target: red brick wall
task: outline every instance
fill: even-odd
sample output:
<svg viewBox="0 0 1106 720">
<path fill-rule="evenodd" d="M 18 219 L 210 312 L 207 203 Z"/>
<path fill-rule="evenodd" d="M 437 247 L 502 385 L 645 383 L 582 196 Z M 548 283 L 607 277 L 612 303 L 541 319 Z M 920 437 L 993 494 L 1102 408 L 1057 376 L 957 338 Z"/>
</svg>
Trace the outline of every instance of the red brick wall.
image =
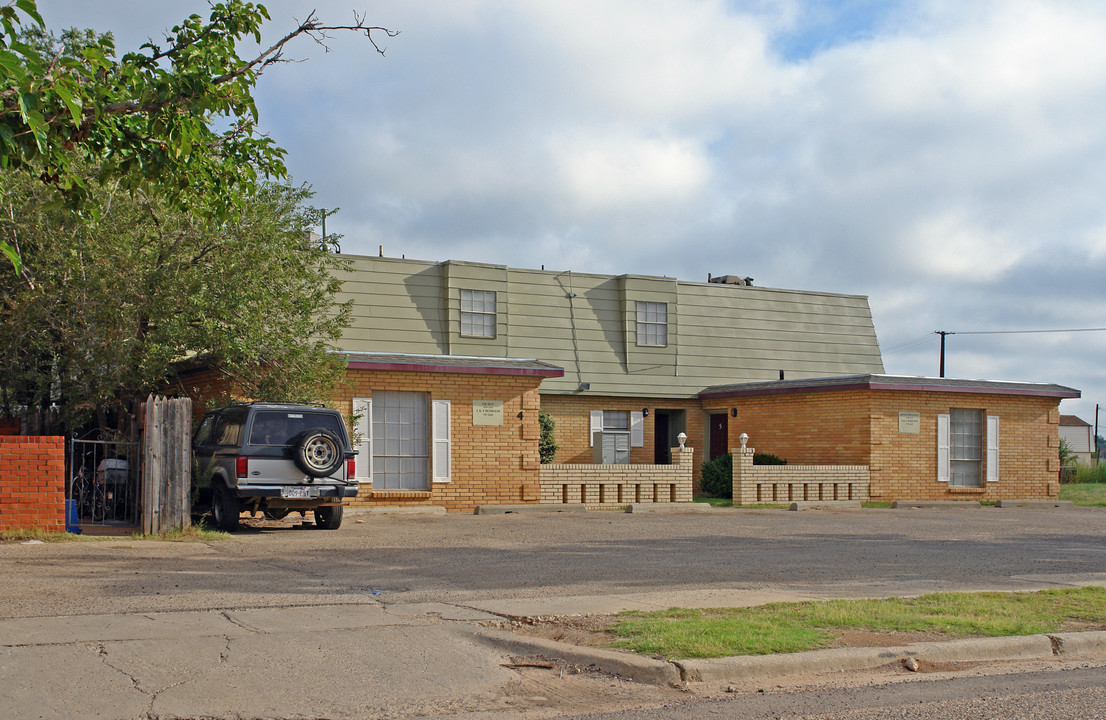
<svg viewBox="0 0 1106 720">
<path fill-rule="evenodd" d="M 452 511 L 470 511 L 481 504 L 513 504 L 540 501 L 538 442 L 539 377 L 458 373 L 444 373 L 359 370 L 348 370 L 345 382 L 333 398 L 335 407 L 352 416 L 352 398 L 371 397 L 374 391 L 399 391 L 427 393 L 431 400 L 449 400 L 451 429 L 451 481 L 447 483 L 429 483 L 429 492 L 385 491 L 373 490 L 371 485 L 363 484 L 358 496 L 350 504 L 354 506 L 437 505 Z M 503 426 L 473 425 L 473 400 L 499 400 L 503 402 Z"/>
<path fill-rule="evenodd" d="M 52 531 L 63 531 L 65 527 L 64 478 L 64 437 L 15 436 L 0 436 L 0 530 L 40 528 Z"/>
<path fill-rule="evenodd" d="M 704 415 L 697 398 L 688 400 L 645 398 L 621 398 L 578 395 L 541 395 L 541 409 L 551 415 L 555 422 L 555 437 L 559 446 L 555 462 L 571 464 L 589 464 L 593 462 L 593 450 L 589 442 L 590 424 L 590 410 L 615 410 L 638 411 L 648 407 L 650 415 L 644 419 L 644 441 L 642 447 L 632 447 L 629 462 L 633 464 L 653 464 L 655 459 L 655 421 L 657 409 L 685 410 L 687 446 L 699 450 L 698 458 L 706 444 L 704 435 L 705 429 Z"/>
</svg>

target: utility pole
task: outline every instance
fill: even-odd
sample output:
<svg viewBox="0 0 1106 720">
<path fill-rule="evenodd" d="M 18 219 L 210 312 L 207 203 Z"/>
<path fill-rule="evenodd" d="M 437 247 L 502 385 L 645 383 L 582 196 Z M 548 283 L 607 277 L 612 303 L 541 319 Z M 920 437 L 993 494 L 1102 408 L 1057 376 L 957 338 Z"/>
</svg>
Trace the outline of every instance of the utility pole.
<svg viewBox="0 0 1106 720">
<path fill-rule="evenodd" d="M 945 341 L 946 335 L 954 334 L 956 333 L 945 331 L 935 331 L 936 334 L 940 335 L 940 354 L 939 377 L 944 378 L 945 376 Z"/>
</svg>

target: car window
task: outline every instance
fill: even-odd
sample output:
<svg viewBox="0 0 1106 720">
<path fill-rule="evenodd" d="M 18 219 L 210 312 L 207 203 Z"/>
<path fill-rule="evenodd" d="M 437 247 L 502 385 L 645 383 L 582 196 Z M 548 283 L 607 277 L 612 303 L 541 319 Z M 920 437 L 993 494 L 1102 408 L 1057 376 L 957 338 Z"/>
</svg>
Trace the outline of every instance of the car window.
<svg viewBox="0 0 1106 720">
<path fill-rule="evenodd" d="M 198 445 L 205 445 L 211 443 L 211 437 L 216 423 L 217 415 L 209 415 L 204 418 L 194 434 L 193 444 Z"/>
<path fill-rule="evenodd" d="M 302 411 L 267 411 L 257 411 L 253 419 L 249 439 L 249 445 L 289 446 L 293 444 L 297 436 L 305 430 L 316 428 L 325 428 L 337 434 L 339 438 L 344 438 L 345 434 L 342 430 L 340 417 L 333 413 Z"/>
<path fill-rule="evenodd" d="M 223 446 L 238 446 L 241 434 L 241 429 L 242 423 L 245 417 L 245 410 L 230 409 L 223 412 L 219 417 L 214 434 L 216 444 Z"/>
</svg>

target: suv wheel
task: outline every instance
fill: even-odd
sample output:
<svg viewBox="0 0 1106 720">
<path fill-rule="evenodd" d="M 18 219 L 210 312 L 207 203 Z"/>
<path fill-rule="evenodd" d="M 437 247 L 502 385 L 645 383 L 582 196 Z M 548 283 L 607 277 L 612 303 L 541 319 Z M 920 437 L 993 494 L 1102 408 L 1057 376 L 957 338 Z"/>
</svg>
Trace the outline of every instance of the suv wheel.
<svg viewBox="0 0 1106 720">
<path fill-rule="evenodd" d="M 309 476 L 318 478 L 330 476 L 339 469 L 344 461 L 343 442 L 333 431 L 323 428 L 314 428 L 303 432 L 295 444 L 293 456 L 296 466 Z"/>
<path fill-rule="evenodd" d="M 314 508 L 315 523 L 316 527 L 323 529 L 338 529 L 341 525 L 343 513 L 343 505 L 318 507 Z"/>
<path fill-rule="evenodd" d="M 238 527 L 240 510 L 238 500 L 223 486 L 217 483 L 212 494 L 212 518 L 216 527 L 221 530 L 228 532 L 234 531 Z"/>
</svg>

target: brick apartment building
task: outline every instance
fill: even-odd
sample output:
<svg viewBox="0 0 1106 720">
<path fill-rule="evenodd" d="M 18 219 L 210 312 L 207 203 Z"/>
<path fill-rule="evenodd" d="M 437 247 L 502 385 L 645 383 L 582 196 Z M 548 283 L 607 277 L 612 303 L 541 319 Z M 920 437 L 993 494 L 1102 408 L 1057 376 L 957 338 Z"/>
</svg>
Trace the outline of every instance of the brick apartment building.
<svg viewBox="0 0 1106 720">
<path fill-rule="evenodd" d="M 362 487 L 354 505 L 434 504 L 461 511 L 481 505 L 539 502 L 538 410 L 548 412 L 556 422 L 557 464 L 591 464 L 602 454 L 605 463 L 645 465 L 667 464 L 682 432 L 697 462 L 728 452 L 745 432 L 758 451 L 776 454 L 795 464 L 854 464 L 870 466 L 872 499 L 1042 498 L 1055 496 L 1058 402 L 1079 392 L 1056 385 L 886 377 L 866 297 L 757 287 L 747 278 L 726 276 L 699 283 L 659 277 L 526 270 L 476 263 L 350 256 L 352 269 L 340 272 L 344 300 L 353 301 L 353 322 L 340 343 L 349 360 L 346 382 L 333 401 L 356 419 Z M 597 431 L 605 441 L 598 455 L 592 441 Z"/>
</svg>

